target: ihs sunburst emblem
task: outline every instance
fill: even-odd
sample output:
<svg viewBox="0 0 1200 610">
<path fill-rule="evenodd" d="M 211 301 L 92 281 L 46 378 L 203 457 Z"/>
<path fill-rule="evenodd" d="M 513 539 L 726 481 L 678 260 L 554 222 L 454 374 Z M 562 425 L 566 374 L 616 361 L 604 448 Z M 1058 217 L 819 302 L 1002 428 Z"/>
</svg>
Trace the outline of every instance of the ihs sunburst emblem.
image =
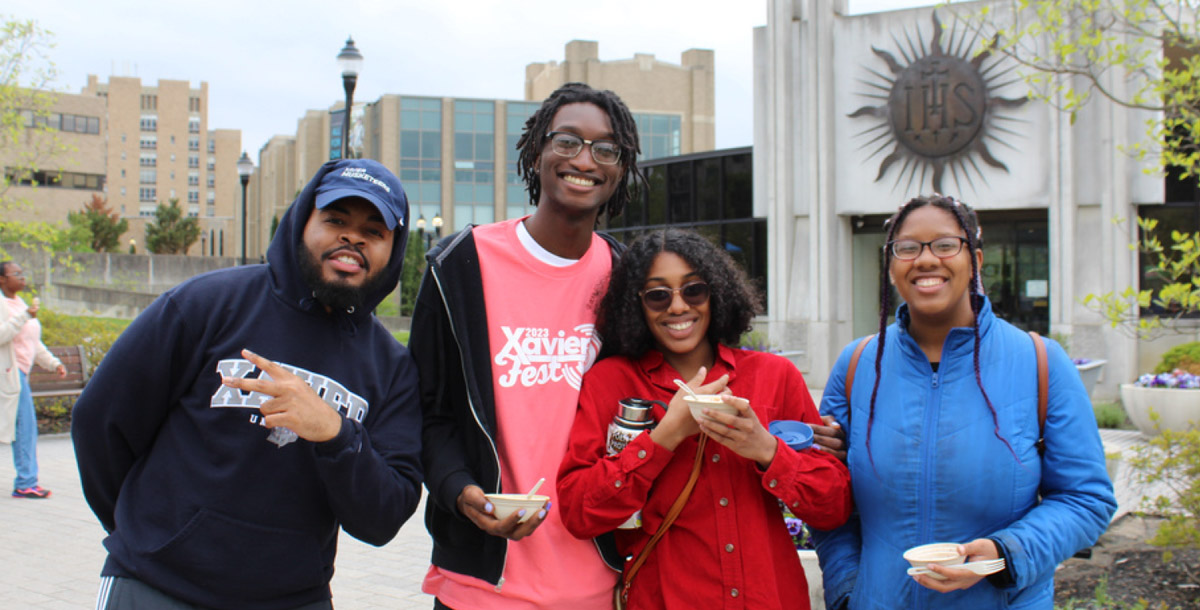
<svg viewBox="0 0 1200 610">
<path fill-rule="evenodd" d="M 882 105 L 861 107 L 848 117 L 876 117 L 880 123 L 855 135 L 870 138 L 859 149 L 874 147 L 867 159 L 873 158 L 890 147 L 892 151 L 880 162 L 877 183 L 897 161 L 904 161 L 895 177 L 894 189 L 907 176 L 905 191 L 909 192 L 919 169 L 919 189 L 930 172 L 933 191 L 941 192 L 945 171 L 948 167 L 960 193 L 963 179 L 974 189 L 974 175 L 986 184 L 986 176 L 976 161 L 976 156 L 988 165 L 1008 172 L 1008 168 L 988 150 L 988 141 L 1014 149 L 997 134 L 1019 135 L 1004 125 L 1018 120 L 1002 113 L 1002 109 L 1019 107 L 1028 100 L 1024 97 L 1012 99 L 996 96 L 993 92 L 1020 79 L 997 82 L 1016 67 L 1003 68 L 1000 61 L 986 62 L 992 55 L 986 51 L 967 57 L 978 40 L 977 35 L 969 42 L 967 31 L 950 30 L 945 50 L 942 45 L 942 26 L 934 12 L 932 39 L 927 50 L 918 28 L 916 45 L 905 30 L 907 46 L 892 38 L 907 65 L 901 65 L 890 52 L 872 47 L 873 52 L 888 64 L 892 76 L 867 68 L 878 80 L 859 80 L 874 91 L 860 95 L 884 101 Z"/>
</svg>

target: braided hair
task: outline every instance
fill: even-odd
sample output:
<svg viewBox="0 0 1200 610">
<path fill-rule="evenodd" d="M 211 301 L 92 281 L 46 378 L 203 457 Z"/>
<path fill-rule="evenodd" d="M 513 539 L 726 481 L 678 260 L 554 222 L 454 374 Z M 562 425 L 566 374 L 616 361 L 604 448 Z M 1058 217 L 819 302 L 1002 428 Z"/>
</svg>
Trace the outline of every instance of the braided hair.
<svg viewBox="0 0 1200 610">
<path fill-rule="evenodd" d="M 969 300 L 973 316 L 972 327 L 974 336 L 973 349 L 973 360 L 975 379 L 992 416 L 995 436 L 1001 440 L 1019 463 L 1015 450 L 1001 434 L 996 410 L 982 383 L 980 364 L 980 344 L 979 315 L 983 302 L 981 281 L 977 258 L 973 252 L 982 248 L 982 234 L 975 212 L 966 204 L 952 197 L 936 194 L 912 198 L 885 222 L 887 237 L 881 253 L 879 331 L 874 367 L 875 377 L 869 405 L 866 444 L 870 457 L 870 440 L 876 401 L 882 369 L 881 365 L 887 333 L 888 314 L 892 307 L 889 271 L 892 255 L 890 244 L 910 213 L 922 207 L 933 206 L 950 213 L 964 232 L 971 266 L 971 278 L 967 288 L 972 291 Z M 871 462 L 874 467 L 873 456 Z"/>
<path fill-rule="evenodd" d="M 606 214 L 608 218 L 618 217 L 631 197 L 631 182 L 643 180 L 636 163 L 640 148 L 636 124 L 629 110 L 622 100 L 612 91 L 594 89 L 584 83 L 572 82 L 564 85 L 552 93 L 526 122 L 521 136 L 515 147 L 520 151 L 517 161 L 517 172 L 525 182 L 531 204 L 538 205 L 541 191 L 540 177 L 537 170 L 537 164 L 553 119 L 562 106 L 577 103 L 590 103 L 602 109 L 608 116 L 613 132 L 613 139 L 620 148 L 621 182 L 609 200 L 600 207 L 597 219 Z"/>
</svg>

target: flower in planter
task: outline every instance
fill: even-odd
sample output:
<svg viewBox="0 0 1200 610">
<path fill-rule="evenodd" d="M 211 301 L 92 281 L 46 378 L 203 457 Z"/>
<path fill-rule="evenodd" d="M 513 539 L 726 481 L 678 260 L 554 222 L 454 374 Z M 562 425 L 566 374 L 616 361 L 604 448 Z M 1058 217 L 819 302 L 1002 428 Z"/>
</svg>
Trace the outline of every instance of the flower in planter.
<svg viewBox="0 0 1200 610">
<path fill-rule="evenodd" d="M 807 527 L 802 520 L 798 518 L 781 502 L 780 504 L 786 526 L 791 537 L 794 545 L 797 550 L 815 550 L 815 545 L 812 540 Z"/>
<path fill-rule="evenodd" d="M 1200 376 L 1189 373 L 1181 369 L 1176 369 L 1170 373 L 1150 374 L 1144 374 L 1133 384 L 1140 387 L 1159 388 L 1200 389 Z"/>
<path fill-rule="evenodd" d="M 1088 364 L 1094 360 L 1087 358 L 1073 358 L 1072 361 L 1076 366 L 1084 365 Z"/>
</svg>

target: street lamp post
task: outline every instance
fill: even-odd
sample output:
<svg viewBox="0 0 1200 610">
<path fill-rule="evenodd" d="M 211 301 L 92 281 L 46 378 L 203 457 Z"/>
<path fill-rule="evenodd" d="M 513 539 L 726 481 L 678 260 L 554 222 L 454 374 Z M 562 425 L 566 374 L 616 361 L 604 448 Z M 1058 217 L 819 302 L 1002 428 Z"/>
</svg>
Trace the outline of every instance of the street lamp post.
<svg viewBox="0 0 1200 610">
<path fill-rule="evenodd" d="M 241 223 L 241 265 L 246 265 L 246 241 L 247 189 L 249 180 L 254 168 L 254 164 L 245 151 L 237 163 L 237 169 L 242 188 Z"/>
<path fill-rule="evenodd" d="M 441 229 L 443 225 L 443 220 L 440 215 L 436 215 L 432 220 L 432 225 L 436 233 L 437 238 L 441 238 Z"/>
<path fill-rule="evenodd" d="M 351 116 L 354 92 L 358 75 L 361 70 L 363 62 L 363 56 L 355 46 L 352 38 L 348 37 L 346 45 L 336 57 L 341 68 L 345 95 L 345 103 L 342 134 L 342 159 L 349 158 L 349 134 L 351 122 Z"/>
<path fill-rule="evenodd" d="M 416 226 L 418 233 L 418 237 L 420 241 L 425 248 L 425 251 L 428 251 L 429 247 L 425 232 L 426 222 L 422 213 L 416 221 Z"/>
</svg>

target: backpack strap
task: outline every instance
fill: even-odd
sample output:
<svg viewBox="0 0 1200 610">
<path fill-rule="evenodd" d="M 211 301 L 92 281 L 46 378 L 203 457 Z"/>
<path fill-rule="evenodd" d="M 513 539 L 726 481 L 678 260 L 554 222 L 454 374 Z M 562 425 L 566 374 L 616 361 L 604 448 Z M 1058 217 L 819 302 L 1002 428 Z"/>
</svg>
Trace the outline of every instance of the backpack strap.
<svg viewBox="0 0 1200 610">
<path fill-rule="evenodd" d="M 1038 439 L 1035 444 L 1040 457 L 1045 451 L 1044 431 L 1048 408 L 1048 360 L 1045 344 L 1041 336 L 1032 330 L 1028 332 L 1034 344 L 1037 362 L 1038 390 Z"/>
<path fill-rule="evenodd" d="M 856 368 L 861 355 L 869 341 L 877 335 L 871 334 L 862 339 L 856 347 L 849 362 L 844 385 L 844 391 L 847 407 L 847 419 L 849 419 L 850 413 L 850 400 L 852 387 L 856 372 Z"/>
</svg>

